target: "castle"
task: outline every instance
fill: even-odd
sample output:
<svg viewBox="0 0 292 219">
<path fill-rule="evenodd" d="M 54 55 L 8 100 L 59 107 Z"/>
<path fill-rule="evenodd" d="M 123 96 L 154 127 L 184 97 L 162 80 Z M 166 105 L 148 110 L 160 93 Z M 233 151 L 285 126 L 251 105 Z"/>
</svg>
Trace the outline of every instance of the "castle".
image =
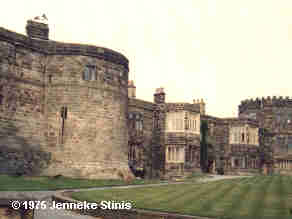
<svg viewBox="0 0 292 219">
<path fill-rule="evenodd" d="M 63 175 L 76 177 L 97 178 L 120 178 L 132 175 L 128 166 L 127 155 L 127 144 L 128 140 L 127 125 L 128 93 L 128 60 L 122 55 L 109 49 L 86 45 L 62 43 L 49 40 L 49 31 L 48 24 L 35 20 L 28 20 L 26 28 L 27 36 L 19 34 L 0 28 L 0 143 L 0 172 L 5 173 L 51 175 Z"/>
<path fill-rule="evenodd" d="M 239 107 L 239 118 L 218 118 L 206 114 L 204 100 L 196 100 L 192 103 L 167 103 L 165 91 L 161 88 L 156 89 L 153 102 L 144 101 L 136 98 L 136 88 L 133 81 L 128 81 L 128 59 L 121 54 L 106 48 L 86 45 L 62 43 L 49 40 L 49 29 L 47 24 L 38 20 L 28 20 L 26 30 L 26 36 L 1 28 L 0 29 L 0 173 L 12 174 L 61 175 L 73 177 L 96 178 L 123 178 L 133 176 L 129 167 L 143 169 L 148 177 L 160 177 L 201 171 L 201 125 L 203 121 L 208 124 L 208 150 L 207 166 L 209 172 L 215 172 L 219 167 L 227 174 L 245 174 L 255 172 L 260 168 L 288 173 L 291 166 L 291 127 L 292 99 L 272 98 L 243 101 Z M 267 158 L 262 154 L 271 156 Z"/>
</svg>

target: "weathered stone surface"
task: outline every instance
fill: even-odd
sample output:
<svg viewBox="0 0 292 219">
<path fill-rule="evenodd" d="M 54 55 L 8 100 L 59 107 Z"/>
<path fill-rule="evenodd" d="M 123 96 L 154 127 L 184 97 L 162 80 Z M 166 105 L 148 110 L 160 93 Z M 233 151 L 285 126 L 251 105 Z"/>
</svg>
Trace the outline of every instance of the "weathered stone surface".
<svg viewBox="0 0 292 219">
<path fill-rule="evenodd" d="M 19 173 L 45 175 L 62 175 L 75 177 L 96 178 L 119 178 L 131 175 L 127 164 L 128 142 L 127 122 L 128 108 L 128 94 L 127 90 L 128 74 L 128 60 L 123 56 L 109 49 L 83 45 L 60 43 L 52 41 L 45 41 L 34 39 L 0 28 L 0 164 L 0 173 Z M 86 68 L 92 69 L 93 78 L 83 78 Z M 63 119 L 61 113 L 62 106 L 67 108 L 67 117 Z"/>
<path fill-rule="evenodd" d="M 285 98 L 281 97 L 274 97 L 272 98 L 270 97 L 258 99 L 260 98 L 242 101 L 239 107 L 239 117 L 244 118 L 251 118 L 255 119 L 259 122 L 259 126 L 264 129 L 274 137 L 267 138 L 271 141 L 263 145 L 272 153 L 274 158 L 273 165 L 276 169 L 279 168 L 288 168 L 288 165 L 285 165 L 286 159 L 291 161 L 292 149 L 292 99 L 288 97 Z M 289 170 L 292 166 L 289 165 Z"/>
</svg>

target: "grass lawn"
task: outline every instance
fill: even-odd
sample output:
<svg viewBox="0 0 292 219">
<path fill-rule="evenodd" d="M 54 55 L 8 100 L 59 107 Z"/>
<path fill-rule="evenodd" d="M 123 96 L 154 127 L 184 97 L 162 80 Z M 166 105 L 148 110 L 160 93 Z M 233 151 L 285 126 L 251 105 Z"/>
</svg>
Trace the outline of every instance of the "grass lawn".
<svg viewBox="0 0 292 219">
<path fill-rule="evenodd" d="M 131 201 L 134 208 L 147 209 L 162 211 L 166 211 L 192 215 L 216 217 L 219 216 L 224 216 L 227 218 L 248 218 L 252 219 L 265 218 L 292 218 L 289 211 L 292 209 L 292 177 L 286 176 L 258 176 L 250 178 L 241 178 L 222 180 L 200 184 L 201 183 L 186 184 L 168 185 L 156 187 L 135 188 L 125 189 L 115 189 L 73 193 L 72 198 L 79 200 L 87 200 L 91 202 L 98 202 L 104 200 Z"/>
<path fill-rule="evenodd" d="M 22 176 L 18 177 L 16 176 L 0 175 L 0 191 L 27 191 L 50 190 L 72 189 L 83 188 L 88 188 L 110 186 L 137 185 L 150 184 L 154 184 L 166 182 L 167 181 L 155 180 L 150 180 L 136 179 L 128 183 L 122 180 L 111 179 L 105 180 L 107 179 L 75 179 L 63 177 L 56 178 L 50 177 L 26 177 Z M 206 177 L 206 174 L 195 173 L 183 180 L 188 182 L 194 181 L 200 178 Z"/>
<path fill-rule="evenodd" d="M 158 180 L 134 180 L 128 183 L 122 180 L 109 180 L 95 179 L 97 180 L 91 179 L 75 179 L 63 177 L 56 178 L 48 177 L 19 177 L 3 175 L 0 175 L 0 191 L 26 191 L 49 190 L 71 189 L 76 188 L 88 188 L 97 187 L 112 186 L 127 185 L 129 184 L 136 185 L 156 183 L 162 182 Z"/>
</svg>

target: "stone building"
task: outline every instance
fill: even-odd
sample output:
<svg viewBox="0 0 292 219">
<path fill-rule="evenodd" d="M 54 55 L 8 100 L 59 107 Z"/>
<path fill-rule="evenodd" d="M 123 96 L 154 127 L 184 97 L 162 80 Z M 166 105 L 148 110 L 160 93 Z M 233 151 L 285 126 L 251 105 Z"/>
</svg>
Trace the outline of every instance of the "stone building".
<svg viewBox="0 0 292 219">
<path fill-rule="evenodd" d="M 128 165 L 128 127 L 127 123 L 128 107 L 128 61 L 126 57 L 112 50 L 100 47 L 86 45 L 63 43 L 49 40 L 49 29 L 47 24 L 37 20 L 29 20 L 26 27 L 27 37 L 0 27 L 0 173 L 18 174 L 57 175 L 92 178 L 116 178 L 127 177 L 132 175 Z"/>
<path fill-rule="evenodd" d="M 250 118 L 254 119 L 259 122 L 259 126 L 264 130 L 265 134 L 267 140 L 263 141 L 262 146 L 268 147 L 269 153 L 271 153 L 271 163 L 273 167 L 275 172 L 291 173 L 292 167 L 292 99 L 288 97 L 285 98 L 281 97 L 274 97 L 273 98 L 269 97 L 265 98 L 259 98 L 248 100 L 242 101 L 239 107 L 239 118 Z"/>
<path fill-rule="evenodd" d="M 218 118 L 205 114 L 205 104 L 203 100 L 194 100 L 193 103 L 170 103 L 166 102 L 166 94 L 162 88 L 155 89 L 154 98 L 154 102 L 147 102 L 136 98 L 136 88 L 131 80 L 128 87 L 129 101 L 129 158 L 130 162 L 140 168 L 146 168 L 148 172 L 156 171 L 156 176 L 184 175 L 196 171 L 201 171 L 200 162 L 200 155 L 201 121 L 206 121 L 208 125 L 208 149 L 209 147 L 208 168 L 209 172 L 215 173 L 217 168 L 222 167 L 225 173 L 232 174 L 246 174 L 258 170 L 260 161 L 259 140 L 259 125 L 257 121 L 245 118 Z"/>
<path fill-rule="evenodd" d="M 192 104 L 186 103 L 165 103 L 165 93 L 163 88 L 158 88 L 154 94 L 154 102 L 148 102 L 136 98 L 135 91 L 136 88 L 131 80 L 128 89 L 129 99 L 129 161 L 137 167 L 142 168 L 146 168 L 146 171 L 152 176 L 166 176 L 173 173 L 182 174 L 188 170 L 193 170 L 199 167 L 198 163 L 200 150 L 200 113 L 205 111 L 200 107 L 204 107 L 204 103 L 199 101 Z"/>
<path fill-rule="evenodd" d="M 155 90 L 153 103 L 136 98 L 136 88 L 133 81 L 128 81 L 128 59 L 121 54 L 106 48 L 86 45 L 62 43 L 50 40 L 48 24 L 38 20 L 28 20 L 26 29 L 27 37 L 0 27 L 0 173 L 16 174 L 57 175 L 92 178 L 127 178 L 133 176 L 131 169 L 142 169 L 148 177 L 160 177 L 189 174 L 201 170 L 201 125 L 204 120 L 208 125 L 208 134 L 207 138 L 208 152 L 207 166 L 209 172 L 216 172 L 216 169 L 223 169 L 226 174 L 244 174 L 257 171 L 261 168 L 272 169 L 279 172 L 288 173 L 292 166 L 292 99 L 271 98 L 241 101 L 238 118 L 219 118 L 206 114 L 204 100 L 195 100 L 191 103 L 170 103 L 166 101 L 166 95 L 162 87 Z"/>
<path fill-rule="evenodd" d="M 236 118 L 226 118 L 222 119 L 228 124 L 228 132 L 229 132 L 227 149 L 225 152 L 226 159 L 228 164 L 228 171 L 229 169 L 233 172 L 248 172 L 252 169 L 258 169 L 260 166 L 260 162 L 259 139 L 259 126 L 257 122 L 253 120 L 248 119 Z"/>
</svg>

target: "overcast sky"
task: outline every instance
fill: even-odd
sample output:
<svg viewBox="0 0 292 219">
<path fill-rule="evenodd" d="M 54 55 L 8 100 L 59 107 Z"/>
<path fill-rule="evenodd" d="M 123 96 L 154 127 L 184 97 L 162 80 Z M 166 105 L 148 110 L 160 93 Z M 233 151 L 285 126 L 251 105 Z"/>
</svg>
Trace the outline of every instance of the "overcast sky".
<svg viewBox="0 0 292 219">
<path fill-rule="evenodd" d="M 237 116 L 238 106 L 243 99 L 267 96 L 292 96 L 292 0 L 192 0 L 144 0 L 61 0 L 39 1 L 29 0 L 24 1 L 10 0 L 1 5 L 0 22 L 2 27 L 21 33 L 25 33 L 26 20 L 45 13 L 49 19 L 50 39 L 60 41 L 90 44 L 110 48 L 122 53 L 130 60 L 129 78 L 134 80 L 137 88 L 137 98 L 152 101 L 155 88 L 164 87 L 166 92 L 166 101 L 171 102 L 190 102 L 194 99 L 203 98 L 206 103 L 206 110 L 208 114 L 221 117 Z"/>
</svg>

